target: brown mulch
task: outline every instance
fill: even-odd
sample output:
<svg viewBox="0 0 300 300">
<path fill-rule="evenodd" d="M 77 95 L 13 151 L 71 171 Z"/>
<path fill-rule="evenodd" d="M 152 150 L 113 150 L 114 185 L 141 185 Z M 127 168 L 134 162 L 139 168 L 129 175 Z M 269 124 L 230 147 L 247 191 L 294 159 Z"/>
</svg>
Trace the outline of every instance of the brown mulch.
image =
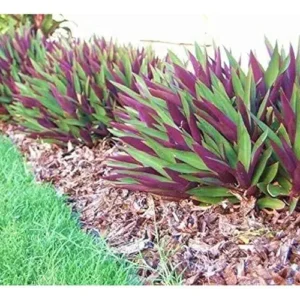
<svg viewBox="0 0 300 300">
<path fill-rule="evenodd" d="M 300 284 L 300 213 L 296 212 L 290 216 L 285 212 L 258 211 L 254 210 L 242 216 L 239 208 L 225 202 L 220 207 L 204 208 L 189 200 L 183 200 L 179 202 L 171 202 L 157 196 L 141 192 L 133 192 L 111 186 L 100 177 L 110 171 L 104 165 L 106 157 L 118 149 L 110 140 L 104 140 L 92 149 L 69 145 L 68 149 L 62 149 L 58 147 L 26 138 L 12 126 L 1 125 L 0 130 L 10 137 L 24 154 L 37 179 L 41 181 L 53 183 L 59 193 L 68 195 L 68 204 L 78 212 L 83 229 L 95 236 L 103 236 L 114 252 L 124 255 L 139 266 L 139 274 L 147 284 L 173 284 L 200 285 L 204 284 L 217 285 L 281 285 Z"/>
</svg>

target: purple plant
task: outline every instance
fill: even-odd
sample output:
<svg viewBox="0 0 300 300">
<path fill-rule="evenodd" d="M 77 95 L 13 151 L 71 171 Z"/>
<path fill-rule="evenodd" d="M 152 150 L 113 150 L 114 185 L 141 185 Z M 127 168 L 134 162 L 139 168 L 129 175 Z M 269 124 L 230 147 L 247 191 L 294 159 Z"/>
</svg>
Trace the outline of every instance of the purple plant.
<svg viewBox="0 0 300 300">
<path fill-rule="evenodd" d="M 137 92 L 115 83 L 120 91 L 119 97 L 124 108 L 116 112 L 120 120 L 113 123 L 111 132 L 123 142 L 122 153 L 110 159 L 109 164 L 112 168 L 112 174 L 106 178 L 121 186 L 131 189 L 143 190 L 180 199 L 190 197 L 207 204 L 215 204 L 227 199 L 231 201 L 241 200 L 244 204 L 252 197 L 257 198 L 259 207 L 282 209 L 286 205 L 286 198 L 270 194 L 265 187 L 276 186 L 282 172 L 282 159 L 278 161 L 276 146 L 270 139 L 273 135 L 278 143 L 279 128 L 287 127 L 293 133 L 290 117 L 283 126 L 278 123 L 288 109 L 287 102 L 293 101 L 297 102 L 297 94 L 295 90 L 297 59 L 291 46 L 288 56 L 279 53 L 277 44 L 274 48 L 269 48 L 271 59 L 265 71 L 251 51 L 249 58 L 249 68 L 246 74 L 238 63 L 227 50 L 228 63 L 222 62 L 220 49 L 216 48 L 214 58 L 210 57 L 196 45 L 196 57 L 190 53 L 189 58 L 194 70 L 189 72 L 184 65 L 174 54 L 170 53 L 171 64 L 167 67 L 169 71 L 165 75 L 156 74 L 156 82 L 136 76 Z M 288 176 L 297 174 L 297 164 Z M 286 144 L 282 146 L 287 152 L 291 153 Z M 284 106 L 280 95 L 285 95 Z M 282 106 L 282 110 L 275 110 L 277 106 Z"/>
<path fill-rule="evenodd" d="M 28 57 L 29 62 L 26 66 L 26 72 L 19 71 L 17 80 L 14 76 L 4 83 L 4 88 L 9 89 L 11 93 L 9 99 L 14 101 L 5 105 L 14 122 L 20 125 L 33 137 L 38 137 L 63 144 L 69 141 L 76 143 L 82 143 L 92 146 L 98 139 L 108 134 L 107 125 L 113 116 L 112 112 L 117 103 L 116 87 L 109 82 L 113 79 L 129 87 L 133 87 L 133 74 L 136 72 L 150 79 L 151 75 L 151 68 L 162 65 L 161 61 L 154 57 L 153 51 L 144 49 L 140 50 L 129 47 L 124 48 L 103 39 L 95 38 L 89 43 L 78 40 L 71 41 L 62 39 L 58 42 L 53 42 L 51 50 L 45 48 L 45 61 L 40 62 Z"/>
</svg>

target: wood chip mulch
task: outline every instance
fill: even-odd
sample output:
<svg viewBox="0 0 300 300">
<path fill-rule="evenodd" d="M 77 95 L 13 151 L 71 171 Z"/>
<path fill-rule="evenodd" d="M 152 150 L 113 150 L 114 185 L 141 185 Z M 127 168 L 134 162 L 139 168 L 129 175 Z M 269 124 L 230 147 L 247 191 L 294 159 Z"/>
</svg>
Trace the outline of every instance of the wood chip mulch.
<svg viewBox="0 0 300 300">
<path fill-rule="evenodd" d="M 67 195 L 69 204 L 79 215 L 82 228 L 94 236 L 104 237 L 114 252 L 121 255 L 138 264 L 139 274 L 146 284 L 225 285 L 300 285 L 300 213 L 296 212 L 290 216 L 285 212 L 259 211 L 253 210 L 246 215 L 242 215 L 238 207 L 228 203 L 212 208 L 203 208 L 190 200 L 183 200 L 179 202 L 171 202 L 157 196 L 141 192 L 133 192 L 113 187 L 102 179 L 102 175 L 110 171 L 103 165 L 107 156 L 117 151 L 117 146 L 109 140 L 104 140 L 92 149 L 85 147 L 74 147 L 70 146 L 66 149 L 29 139 L 12 126 L 2 124 L 0 130 L 12 139 L 25 156 L 38 181 L 51 182 L 56 188 L 58 193 Z"/>
</svg>

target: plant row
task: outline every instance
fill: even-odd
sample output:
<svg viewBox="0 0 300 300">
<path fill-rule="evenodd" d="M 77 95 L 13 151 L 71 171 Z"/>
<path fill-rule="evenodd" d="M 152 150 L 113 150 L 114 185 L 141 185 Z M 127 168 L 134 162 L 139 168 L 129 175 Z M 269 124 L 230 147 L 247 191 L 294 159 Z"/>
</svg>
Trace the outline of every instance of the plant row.
<svg viewBox="0 0 300 300">
<path fill-rule="evenodd" d="M 25 28 L 14 34 L 2 36 L 0 43 L 0 89 L 2 117 L 20 125 L 34 137 L 40 137 L 59 143 L 78 142 L 92 145 L 109 132 L 122 142 L 122 149 L 117 155 L 110 158 L 108 164 L 113 171 L 106 179 L 128 189 L 147 191 L 176 199 L 192 198 L 205 205 L 218 204 L 225 200 L 245 204 L 252 199 L 256 200 L 259 208 L 283 209 L 286 205 L 291 212 L 296 209 L 300 195 L 300 54 L 291 47 L 287 53 L 266 42 L 270 58 L 265 68 L 251 51 L 246 71 L 227 49 L 224 55 L 220 48 L 215 48 L 212 56 L 196 44 L 194 53 L 188 52 L 187 61 L 183 62 L 172 52 L 163 60 L 159 60 L 150 49 L 137 50 L 131 46 L 119 46 L 111 41 L 95 38 L 88 43 L 76 40 L 49 41 L 42 35 L 32 36 Z"/>
<path fill-rule="evenodd" d="M 240 63 L 225 49 L 226 59 L 222 59 L 220 49 L 216 48 L 212 58 L 196 44 L 195 54 L 188 53 L 191 70 L 173 54 L 164 74 L 157 71 L 152 81 L 136 75 L 138 91 L 134 91 L 115 83 L 120 90 L 119 97 L 122 106 L 118 110 L 119 121 L 112 124 L 114 128 L 110 131 L 123 142 L 122 152 L 118 155 L 110 158 L 109 165 L 114 170 L 108 179 L 125 188 L 147 191 L 177 199 L 191 198 L 199 201 L 204 205 L 218 204 L 225 200 L 235 203 L 239 202 L 245 206 L 254 199 L 259 208 L 282 209 L 287 206 L 292 213 L 297 206 L 300 195 L 300 89 L 299 81 L 300 61 L 299 49 L 296 55 L 291 45 L 288 53 L 279 50 L 276 44 L 274 48 L 267 40 L 267 49 L 271 57 L 265 69 L 251 51 L 247 71 L 243 70 Z"/>
<path fill-rule="evenodd" d="M 114 81 L 124 85 L 131 89 L 136 90 L 132 74 L 139 74 L 152 79 L 152 68 L 162 66 L 161 61 L 156 57 L 151 49 L 136 49 L 130 45 L 126 46 L 120 46 L 113 42 L 94 37 L 90 42 L 63 38 L 56 40 L 49 40 L 40 32 L 34 35 L 28 27 L 22 27 L 13 33 L 2 35 L 0 39 L 0 118 L 18 124 L 33 137 L 37 137 L 64 144 L 70 141 L 74 143 L 83 143 L 91 146 L 100 138 L 108 134 L 107 127 L 113 116 L 113 110 L 117 101 L 117 89 L 110 81 Z"/>
</svg>

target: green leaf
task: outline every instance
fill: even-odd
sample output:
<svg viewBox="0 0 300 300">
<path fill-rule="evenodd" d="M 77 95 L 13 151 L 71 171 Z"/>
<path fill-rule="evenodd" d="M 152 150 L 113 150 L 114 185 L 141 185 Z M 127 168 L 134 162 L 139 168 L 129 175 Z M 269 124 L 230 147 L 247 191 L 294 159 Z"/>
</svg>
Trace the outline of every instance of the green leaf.
<svg viewBox="0 0 300 300">
<path fill-rule="evenodd" d="M 170 58 L 173 63 L 178 65 L 182 67 L 184 67 L 184 64 L 182 62 L 175 53 L 170 50 L 168 50 L 168 54 Z"/>
<path fill-rule="evenodd" d="M 197 59 L 204 68 L 206 67 L 206 63 L 207 59 L 206 49 L 204 47 L 204 51 L 202 51 L 200 46 L 195 42 L 195 51 L 196 57 Z"/>
<path fill-rule="evenodd" d="M 246 77 L 243 71 L 240 66 L 240 65 L 237 61 L 232 55 L 228 49 L 224 48 L 225 51 L 230 65 L 236 70 L 239 70 L 240 78 L 243 83 Z"/>
<path fill-rule="evenodd" d="M 61 119 L 63 120 L 59 120 L 56 122 L 60 129 L 64 132 L 69 132 L 70 130 L 70 126 L 64 121 L 66 120 Z"/>
<path fill-rule="evenodd" d="M 127 178 L 123 178 L 119 180 L 121 181 L 117 182 L 114 181 L 114 184 L 118 184 L 116 185 L 120 184 L 120 185 L 122 184 L 127 185 L 134 184 L 138 184 L 138 181 L 129 177 L 125 177 Z"/>
<path fill-rule="evenodd" d="M 190 116 L 191 111 L 190 106 L 192 102 L 192 98 L 190 94 L 186 91 L 179 91 L 180 97 L 184 112 L 184 114 L 188 119 Z"/>
<path fill-rule="evenodd" d="M 56 77 L 53 77 L 53 81 L 55 85 L 61 94 L 66 95 L 67 93 L 67 89 L 66 85 L 62 82 Z"/>
<path fill-rule="evenodd" d="M 79 77 L 85 82 L 87 78 L 87 76 L 85 72 L 81 66 L 80 63 L 77 62 L 75 66 L 76 66 L 76 70 L 78 74 Z"/>
<path fill-rule="evenodd" d="M 135 159 L 141 163 L 146 167 L 151 167 L 161 174 L 167 178 L 171 179 L 164 169 L 168 163 L 167 163 L 163 160 L 153 156 L 141 151 L 135 149 L 131 147 L 126 147 L 125 151 Z"/>
<path fill-rule="evenodd" d="M 179 176 L 189 181 L 193 182 L 202 183 L 200 184 L 205 184 L 205 180 L 209 179 L 214 180 L 215 180 L 215 186 L 216 184 L 217 186 L 218 182 L 216 182 L 216 179 L 213 178 L 209 178 L 209 176 L 213 175 L 209 172 L 206 172 L 208 177 L 207 177 L 204 179 L 203 177 L 198 177 L 193 175 L 189 175 L 188 173 L 188 175 L 184 174 L 185 175 L 181 175 Z M 202 171 L 203 173 L 206 171 Z M 212 181 L 211 183 L 213 183 Z"/>
<path fill-rule="evenodd" d="M 280 62 L 280 57 L 277 44 L 276 45 L 274 51 L 272 55 L 271 60 L 267 69 L 266 70 L 264 77 L 267 87 L 270 88 L 276 80 L 279 74 Z"/>
<path fill-rule="evenodd" d="M 251 112 L 251 116 L 262 130 L 268 132 L 268 137 L 275 143 L 279 146 L 282 147 L 282 143 L 280 139 L 274 131 L 270 129 L 267 125 L 260 120 L 253 114 Z"/>
<path fill-rule="evenodd" d="M 216 154 L 218 156 L 220 156 L 221 153 L 223 157 L 223 159 L 227 159 L 224 157 L 224 153 L 223 148 L 221 144 L 217 144 L 207 133 L 203 133 L 204 142 L 203 140 L 202 143 L 204 147 L 205 145 L 205 148 Z"/>
<path fill-rule="evenodd" d="M 5 103 L 8 104 L 12 102 L 12 98 L 3 96 L 0 96 L 0 101 L 1 103 Z"/>
<path fill-rule="evenodd" d="M 196 199 L 203 203 L 215 205 L 220 203 L 225 200 L 224 199 L 223 197 L 202 197 L 198 199 Z"/>
<path fill-rule="evenodd" d="M 274 52 L 274 48 L 268 38 L 265 36 L 264 38 L 265 44 L 269 52 L 272 53 Z"/>
<path fill-rule="evenodd" d="M 123 85 L 113 81 L 110 82 L 114 85 L 121 91 L 128 95 L 134 99 L 138 100 L 139 102 L 148 106 L 151 107 L 151 106 L 148 101 L 144 100 L 140 95 L 133 91 L 129 88 Z"/>
<path fill-rule="evenodd" d="M 42 132 L 44 131 L 44 127 L 40 125 L 37 121 L 33 119 L 27 118 L 23 123 L 22 121 L 22 125 L 23 125 L 28 128 L 34 131 L 38 132 Z"/>
<path fill-rule="evenodd" d="M 245 93 L 241 82 L 237 75 L 235 70 L 233 68 L 232 71 L 232 82 L 234 90 L 236 95 L 240 97 L 240 98 L 244 100 L 244 95 Z"/>
<path fill-rule="evenodd" d="M 299 199 L 299 197 L 294 197 L 293 199 L 292 197 L 289 208 L 289 212 L 291 215 L 294 211 L 298 203 Z"/>
<path fill-rule="evenodd" d="M 210 72 L 212 86 L 216 88 L 215 89 L 222 93 L 223 95 L 227 97 L 228 96 L 225 88 L 221 80 L 212 72 Z"/>
<path fill-rule="evenodd" d="M 283 63 L 280 70 L 280 74 L 284 73 L 288 68 L 290 64 L 290 56 L 287 56 L 283 62 Z"/>
<path fill-rule="evenodd" d="M 290 104 L 294 112 L 296 112 L 296 108 L 297 100 L 299 96 L 299 90 L 296 83 L 294 83 L 293 85 L 292 96 L 291 94 Z"/>
<path fill-rule="evenodd" d="M 271 209 L 280 210 L 284 208 L 285 207 L 285 203 L 277 198 L 267 197 L 266 197 L 259 199 L 257 202 L 257 204 L 260 209 L 267 208 Z"/>
<path fill-rule="evenodd" d="M 224 198 L 228 197 L 232 196 L 232 195 L 227 188 L 221 187 L 208 186 L 206 187 L 202 186 L 204 187 L 199 187 L 192 189 L 188 191 L 188 194 L 193 195 L 199 197 L 200 200 L 201 198 L 202 197 L 226 197 Z"/>
<path fill-rule="evenodd" d="M 270 157 L 272 153 L 272 148 L 268 148 L 262 155 L 255 169 L 255 171 L 252 180 L 252 185 L 256 185 L 259 181 L 261 177 L 261 176 L 265 170 L 265 168 Z"/>
<path fill-rule="evenodd" d="M 79 94 L 81 94 L 81 87 L 79 78 L 76 72 L 73 72 L 73 79 L 76 93 Z"/>
<path fill-rule="evenodd" d="M 259 189 L 264 195 L 268 195 L 267 184 L 260 182 L 262 183 L 258 183 L 257 186 Z"/>
<path fill-rule="evenodd" d="M 278 185 L 268 184 L 267 186 L 267 190 L 269 194 L 273 197 L 276 197 L 281 195 L 282 196 L 287 196 L 289 194 L 289 190 L 287 190 L 284 188 Z"/>
<path fill-rule="evenodd" d="M 97 116 L 101 117 L 100 118 L 100 119 L 104 117 L 105 117 L 107 112 L 106 111 L 102 106 L 98 105 L 94 105 L 96 104 L 92 105 L 95 109 Z"/>
<path fill-rule="evenodd" d="M 170 126 L 178 129 L 178 128 L 174 122 L 170 114 L 167 110 L 162 109 L 162 107 L 161 106 L 157 104 L 152 101 L 152 107 L 156 112 L 159 115 L 157 116 L 153 116 L 153 117 L 157 122 L 161 124 L 161 125 L 166 124 Z"/>
<path fill-rule="evenodd" d="M 277 180 L 281 187 L 282 186 L 285 190 L 290 191 L 292 189 L 292 185 L 290 181 L 286 178 L 282 176 L 278 176 Z"/>
<path fill-rule="evenodd" d="M 146 85 L 144 80 L 139 76 L 135 74 L 133 74 L 134 77 L 136 81 L 139 86 L 139 93 L 144 97 L 147 99 L 152 98 L 156 98 L 154 97 L 153 97 L 149 91 L 147 86 Z"/>
<path fill-rule="evenodd" d="M 149 136 L 150 136 L 162 139 L 163 140 L 168 140 L 168 137 L 166 133 L 161 131 L 162 130 L 158 130 L 151 128 L 150 128 L 147 126 L 142 122 L 135 120 L 131 120 L 127 122 L 129 123 L 127 124 L 132 124 L 138 131 L 146 134 Z"/>
<path fill-rule="evenodd" d="M 214 87 L 213 88 L 212 87 L 213 91 L 205 85 L 199 81 L 195 85 L 197 97 L 199 98 L 203 98 L 209 101 L 213 104 L 225 114 L 234 122 L 236 123 L 238 118 L 238 114 L 237 114 L 236 110 L 228 97 L 226 98 L 219 90 Z"/>
<path fill-rule="evenodd" d="M 257 140 L 254 145 L 252 151 L 251 161 L 252 161 L 257 150 L 259 149 L 266 139 L 268 135 L 268 131 L 265 131 Z"/>
<path fill-rule="evenodd" d="M 134 169 L 141 167 L 141 165 L 132 163 L 121 162 L 119 161 L 109 160 L 107 163 L 108 166 L 111 167 L 121 168 Z"/>
<path fill-rule="evenodd" d="M 285 139 L 289 146 L 291 146 L 291 143 L 289 135 L 284 125 L 282 124 L 281 123 L 277 131 L 279 137 L 283 137 Z"/>
<path fill-rule="evenodd" d="M 251 140 L 248 132 L 246 126 L 245 126 L 241 115 L 239 113 L 238 126 L 237 124 L 238 130 L 237 140 L 238 152 L 238 159 L 244 166 L 247 172 L 248 171 L 249 171 L 251 160 Z"/>
<path fill-rule="evenodd" d="M 272 182 L 276 176 L 278 171 L 279 166 L 279 162 L 277 162 L 273 164 L 265 169 L 265 172 L 263 174 L 264 178 L 263 179 L 263 183 L 268 184 Z"/>
<path fill-rule="evenodd" d="M 223 135 L 218 132 L 213 126 L 203 119 L 199 119 L 200 127 L 200 129 L 215 140 L 216 144 L 221 146 L 218 148 L 224 148 L 224 151 L 227 159 L 230 165 L 230 166 L 235 168 L 237 163 L 237 156 L 235 151 L 231 145 Z"/>
<path fill-rule="evenodd" d="M 172 149 L 168 149 L 169 151 L 173 153 L 176 158 L 190 165 L 191 166 L 200 170 L 207 171 L 209 171 L 209 169 L 202 160 L 196 153 L 192 152 L 183 151 Z"/>
<path fill-rule="evenodd" d="M 138 171 L 132 170 L 118 170 L 118 174 L 135 175 L 142 176 L 146 175 L 149 178 L 151 178 L 161 182 L 172 183 L 174 182 L 172 180 L 159 175 L 155 175 Z"/>
<path fill-rule="evenodd" d="M 82 120 L 76 119 L 66 119 L 64 120 L 67 125 L 73 125 L 81 127 L 83 127 L 87 124 L 86 123 L 85 121 L 81 119 Z"/>
<path fill-rule="evenodd" d="M 248 72 L 245 89 L 244 96 L 243 98 L 246 106 L 249 112 L 250 110 L 251 112 L 251 95 L 252 87 L 254 83 L 252 70 L 250 67 Z M 248 117 L 250 122 L 250 116 L 248 112 Z"/>
<path fill-rule="evenodd" d="M 164 147 L 159 144 L 159 143 L 148 137 L 144 135 L 143 137 L 146 142 L 147 145 L 154 150 L 157 155 L 162 159 L 168 162 L 174 163 L 175 165 L 176 161 L 174 155 L 174 154 Z"/>
<path fill-rule="evenodd" d="M 124 67 L 126 81 L 126 85 L 129 86 L 131 86 L 132 75 L 131 64 L 130 60 L 127 53 L 125 53 L 127 54 L 122 57 L 122 60 Z"/>
<path fill-rule="evenodd" d="M 300 160 L 300 104 L 299 97 L 296 102 L 296 130 L 295 141 L 293 147 L 294 152 L 298 160 Z M 299 93 L 298 94 L 299 96 Z"/>
<path fill-rule="evenodd" d="M 267 106 L 270 93 L 270 90 L 268 90 L 264 98 L 259 107 L 257 114 L 257 118 L 260 119 L 261 119 L 262 116 L 265 111 L 265 110 Z"/>
<path fill-rule="evenodd" d="M 189 174 L 191 173 L 195 173 L 199 172 L 199 170 L 187 164 L 183 163 L 177 163 L 173 164 L 167 165 L 167 168 L 181 173 L 185 173 Z"/>
</svg>

